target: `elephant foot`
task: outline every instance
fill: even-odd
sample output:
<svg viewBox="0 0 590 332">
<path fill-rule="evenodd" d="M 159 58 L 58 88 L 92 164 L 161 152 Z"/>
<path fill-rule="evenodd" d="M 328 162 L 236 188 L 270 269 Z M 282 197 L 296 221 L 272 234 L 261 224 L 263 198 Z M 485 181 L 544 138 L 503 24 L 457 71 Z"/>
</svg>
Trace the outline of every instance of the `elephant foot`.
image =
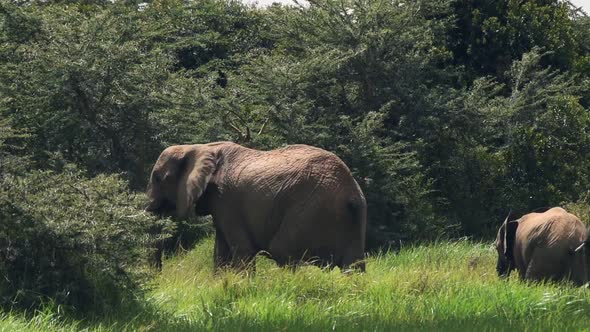
<svg viewBox="0 0 590 332">
<path fill-rule="evenodd" d="M 221 270 L 229 270 L 240 271 L 255 272 L 256 269 L 255 258 L 252 254 L 247 256 L 233 257 L 230 260 L 225 257 L 215 257 L 214 262 L 214 270 L 217 272 Z"/>
</svg>

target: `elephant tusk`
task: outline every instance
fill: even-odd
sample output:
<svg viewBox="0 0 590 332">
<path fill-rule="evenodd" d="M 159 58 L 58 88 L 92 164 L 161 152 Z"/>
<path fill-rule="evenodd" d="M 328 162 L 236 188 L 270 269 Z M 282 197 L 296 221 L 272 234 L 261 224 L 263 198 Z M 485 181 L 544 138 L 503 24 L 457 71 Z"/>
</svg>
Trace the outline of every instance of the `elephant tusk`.
<svg viewBox="0 0 590 332">
<path fill-rule="evenodd" d="M 148 210 L 143 210 L 139 213 L 134 215 L 128 215 L 124 217 L 129 218 L 135 218 L 139 216 L 142 216 L 150 212 L 146 211 Z"/>
<path fill-rule="evenodd" d="M 574 252 L 578 252 L 580 250 L 585 246 L 586 242 L 581 242 L 583 243 L 579 245 L 574 251 Z"/>
</svg>

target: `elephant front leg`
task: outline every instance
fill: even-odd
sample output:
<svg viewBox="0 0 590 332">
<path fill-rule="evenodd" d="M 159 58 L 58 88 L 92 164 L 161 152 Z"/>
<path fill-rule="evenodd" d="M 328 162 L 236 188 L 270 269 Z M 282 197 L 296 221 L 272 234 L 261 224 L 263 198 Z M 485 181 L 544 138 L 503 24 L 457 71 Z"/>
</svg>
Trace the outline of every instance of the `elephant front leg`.
<svg viewBox="0 0 590 332">
<path fill-rule="evenodd" d="M 225 268 L 240 269 L 247 269 L 253 271 L 255 270 L 255 266 L 254 261 L 255 255 L 254 251 L 246 247 L 242 248 L 238 246 L 231 247 L 228 243 L 222 231 L 216 229 L 216 233 L 214 249 L 214 269 L 217 270 Z"/>
<path fill-rule="evenodd" d="M 232 262 L 232 257 L 231 250 L 223 234 L 220 230 L 216 230 L 215 242 L 214 247 L 214 269 L 216 270 L 230 266 Z"/>
</svg>

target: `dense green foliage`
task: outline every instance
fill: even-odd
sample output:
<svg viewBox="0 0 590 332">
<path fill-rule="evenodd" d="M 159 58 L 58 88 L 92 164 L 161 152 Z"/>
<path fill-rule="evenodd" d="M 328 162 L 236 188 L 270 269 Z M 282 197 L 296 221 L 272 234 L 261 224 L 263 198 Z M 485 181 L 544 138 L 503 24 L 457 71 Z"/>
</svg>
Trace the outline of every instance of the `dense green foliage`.
<svg viewBox="0 0 590 332">
<path fill-rule="evenodd" d="M 146 260 L 149 255 L 146 251 L 153 247 L 158 234 L 151 229 L 165 226 L 164 221 L 156 222 L 153 217 L 136 211 L 143 199 L 128 191 L 126 183 L 116 176 L 98 176 L 92 179 L 85 179 L 74 171 L 68 170 L 58 174 L 48 171 L 35 171 L 24 176 L 5 175 L 0 181 L 0 268 L 2 275 L 0 282 L 0 305 L 4 306 L 14 304 L 21 307 L 29 307 L 50 299 L 59 305 L 67 304 L 79 310 L 90 310 L 107 311 L 121 302 L 122 298 L 132 299 L 147 271 L 141 269 L 141 262 Z"/>
<path fill-rule="evenodd" d="M 361 331 L 416 330 L 455 331 L 460 330 L 495 331 L 518 330 L 537 331 L 558 330 L 587 331 L 590 306 L 587 289 L 548 284 L 531 285 L 514 280 L 507 281 L 498 279 L 494 270 L 495 251 L 491 245 L 466 241 L 437 243 L 426 246 L 402 248 L 401 252 L 376 255 L 369 259 L 367 273 L 362 275 L 344 275 L 336 271 L 323 271 L 316 267 L 304 267 L 294 273 L 278 267 L 270 261 L 259 259 L 256 276 L 252 277 L 229 272 L 213 275 L 211 269 L 212 239 L 199 244 L 190 254 L 167 261 L 161 276 L 156 279 L 145 306 L 130 308 L 97 320 L 63 320 L 57 313 L 48 311 L 40 313 L 31 321 L 16 313 L 0 315 L 0 330 L 47 331 L 142 331 L 146 330 L 169 331 L 193 331 L 197 330 L 218 331 L 302 331 Z"/>
<path fill-rule="evenodd" d="M 352 169 L 369 201 L 369 243 L 372 247 L 402 240 L 431 239 L 450 234 L 487 236 L 508 209 L 524 211 L 541 206 L 577 201 L 587 190 L 588 158 L 587 71 L 589 30 L 585 17 L 573 16 L 567 4 L 559 1 L 499 1 L 491 5 L 473 1 L 383 1 L 314 0 L 308 7 L 251 8 L 234 1 L 186 1 L 162 0 L 139 6 L 133 2 L 66 2 L 20 5 L 2 2 L 0 113 L 5 127 L 24 135 L 22 149 L 11 154 L 29 157 L 35 168 L 54 169 L 63 160 L 77 165 L 88 175 L 123 172 L 133 188 L 143 190 L 151 165 L 163 147 L 173 144 L 231 140 L 253 147 L 268 149 L 291 143 L 305 143 L 323 147 L 340 155 Z"/>
<path fill-rule="evenodd" d="M 93 298 L 93 288 L 83 283 L 115 283 L 120 290 L 130 286 L 123 279 L 138 283 L 127 263 L 138 262 L 150 244 L 139 239 L 150 234 L 155 237 L 163 228 L 159 222 L 140 213 L 141 200 L 129 193 L 144 191 L 150 169 L 161 150 L 168 145 L 228 140 L 264 150 L 300 142 L 321 147 L 338 154 L 349 166 L 366 195 L 369 206 L 368 249 L 457 236 L 490 238 L 509 209 L 522 213 L 543 206 L 567 205 L 585 217 L 589 215 L 590 155 L 590 20 L 562 0 L 498 1 L 454 0 L 310 0 L 308 6 L 254 8 L 235 0 L 175 0 L 133 1 L 69 0 L 65 1 L 1 0 L 0 9 L 0 246 L 2 273 L 38 273 L 14 289 L 15 277 L 0 281 L 12 285 L 0 289 L 3 303 L 24 289 L 80 306 Z M 19 255 L 29 258 L 14 266 L 5 243 L 21 238 Z M 97 278 L 74 285 L 68 276 L 74 265 L 82 276 Z M 62 242 L 71 251 L 58 262 L 49 256 Z M 181 223 L 177 236 L 194 226 Z M 121 233 L 117 225 L 132 224 Z"/>
</svg>

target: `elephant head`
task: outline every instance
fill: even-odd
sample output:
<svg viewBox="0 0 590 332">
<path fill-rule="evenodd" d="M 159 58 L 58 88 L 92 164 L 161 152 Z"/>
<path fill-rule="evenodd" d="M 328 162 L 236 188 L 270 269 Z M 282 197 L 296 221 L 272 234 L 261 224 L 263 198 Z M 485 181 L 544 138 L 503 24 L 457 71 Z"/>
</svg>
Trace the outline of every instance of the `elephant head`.
<svg viewBox="0 0 590 332">
<path fill-rule="evenodd" d="M 516 233 L 518 226 L 518 220 L 511 220 L 512 213 L 511 211 L 500 227 L 498 231 L 496 242 L 496 248 L 498 253 L 497 268 L 498 275 L 501 277 L 508 277 L 511 271 L 515 268 L 514 255 L 514 248 Z"/>
<path fill-rule="evenodd" d="M 586 235 L 584 241 L 580 243 L 580 245 L 573 251 L 576 253 L 582 251 L 584 248 L 588 248 L 590 245 L 590 226 L 588 226 L 586 230 Z M 590 249 L 586 249 L 586 251 L 590 250 Z"/>
<path fill-rule="evenodd" d="M 195 207 L 198 199 L 202 196 L 217 168 L 218 154 L 208 146 L 198 145 L 182 145 L 169 147 L 161 153 L 152 171 L 147 190 L 149 201 L 146 211 L 162 215 L 174 216 L 180 219 L 184 219 L 196 215 Z"/>
</svg>

